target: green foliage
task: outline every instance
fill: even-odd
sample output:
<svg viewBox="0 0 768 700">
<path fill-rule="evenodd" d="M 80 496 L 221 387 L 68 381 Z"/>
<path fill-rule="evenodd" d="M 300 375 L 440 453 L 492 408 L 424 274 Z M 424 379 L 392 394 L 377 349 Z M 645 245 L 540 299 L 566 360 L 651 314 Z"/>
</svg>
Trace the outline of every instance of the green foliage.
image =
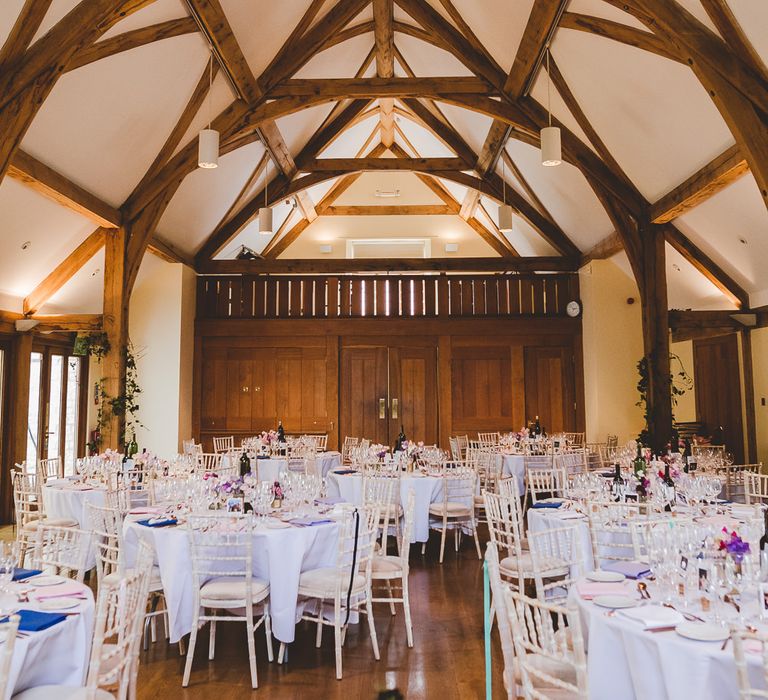
<svg viewBox="0 0 768 700">
<path fill-rule="evenodd" d="M 670 365 L 671 369 L 670 376 L 671 401 L 673 410 L 677 406 L 679 397 L 683 395 L 694 387 L 694 380 L 687 372 L 680 357 L 670 352 Z M 637 364 L 637 369 L 639 377 L 637 388 L 640 398 L 636 403 L 638 407 L 642 408 L 645 426 L 637 438 L 644 445 L 650 444 L 648 427 L 650 423 L 647 400 L 649 380 L 648 357 L 644 356 Z M 672 365 L 677 364 L 677 369 Z"/>
</svg>

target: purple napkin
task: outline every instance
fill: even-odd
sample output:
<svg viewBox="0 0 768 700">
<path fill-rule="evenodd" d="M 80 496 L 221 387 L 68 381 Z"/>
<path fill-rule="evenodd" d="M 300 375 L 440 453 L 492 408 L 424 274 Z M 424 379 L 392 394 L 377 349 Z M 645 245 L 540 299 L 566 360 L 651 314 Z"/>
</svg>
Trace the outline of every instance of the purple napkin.
<svg viewBox="0 0 768 700">
<path fill-rule="evenodd" d="M 332 520 L 327 518 L 323 518 L 313 517 L 309 517 L 299 518 L 295 518 L 289 521 L 291 523 L 294 525 L 304 527 L 308 527 L 321 524 L 330 523 L 335 522 Z"/>
<path fill-rule="evenodd" d="M 315 499 L 315 503 L 319 505 L 334 505 L 345 502 L 344 498 L 338 497 L 334 497 L 326 496 L 328 497 L 323 497 Z"/>
<path fill-rule="evenodd" d="M 601 567 L 604 570 L 617 572 L 623 574 L 628 578 L 633 579 L 641 578 L 650 574 L 651 570 L 647 563 L 635 561 L 613 561 Z"/>
</svg>

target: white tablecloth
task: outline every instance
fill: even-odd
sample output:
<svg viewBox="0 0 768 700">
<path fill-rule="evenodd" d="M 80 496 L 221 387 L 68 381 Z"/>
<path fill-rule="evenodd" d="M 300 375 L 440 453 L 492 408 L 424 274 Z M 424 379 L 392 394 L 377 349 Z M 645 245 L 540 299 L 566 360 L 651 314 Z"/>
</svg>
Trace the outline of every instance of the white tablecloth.
<svg viewBox="0 0 768 700">
<path fill-rule="evenodd" d="M 16 638 L 10 669 L 9 681 L 4 700 L 23 690 L 43 685 L 82 686 L 86 679 L 90 653 L 95 611 L 93 596 L 90 588 L 82 586 L 88 598 L 67 612 L 81 611 L 79 615 L 68 616 L 66 620 L 40 632 L 31 633 L 28 637 Z M 36 609 L 35 601 L 22 604 L 23 608 Z M 34 596 L 34 590 L 29 596 L 32 601 Z M 39 589 L 50 592 L 51 588 Z"/>
<path fill-rule="evenodd" d="M 400 489 L 401 503 L 404 509 L 407 503 L 409 489 L 413 489 L 415 494 L 414 513 L 414 524 L 412 542 L 427 542 L 429 537 L 429 507 L 431 503 L 442 500 L 443 496 L 443 481 L 438 477 L 410 474 L 403 474 L 400 478 Z M 328 474 L 327 485 L 328 495 L 332 497 L 339 497 L 348 502 L 358 505 L 362 503 L 362 476 L 358 474 L 336 474 L 332 472 Z"/>
<path fill-rule="evenodd" d="M 86 489 L 79 488 L 67 479 L 49 481 L 42 489 L 43 504 L 46 515 L 50 518 L 68 518 L 76 520 L 81 528 L 87 529 L 89 525 L 86 512 L 86 502 L 103 507 L 105 503 L 105 489 L 97 487 Z"/>
<path fill-rule="evenodd" d="M 273 530 L 259 527 L 255 535 L 253 553 L 253 575 L 270 583 L 270 607 L 273 634 L 280 642 L 293 642 L 297 613 L 298 584 L 300 573 L 312 569 L 336 565 L 338 525 L 333 523 L 303 528 L 294 527 Z M 127 566 L 132 566 L 135 561 L 139 538 L 143 539 L 154 548 L 162 582 L 170 621 L 170 642 L 176 642 L 192 630 L 194 595 L 193 591 L 191 554 L 185 527 L 152 528 L 140 525 L 130 516 L 124 521 L 124 542 Z"/>
<path fill-rule="evenodd" d="M 276 458 L 251 458 L 251 470 L 258 473 L 259 481 L 279 481 L 282 474 L 288 467 L 287 459 L 282 457 Z M 309 473 L 316 473 L 322 478 L 326 478 L 329 471 L 338 467 L 341 463 L 341 456 L 339 452 L 329 451 L 318 454 L 314 460 L 310 460 L 307 467 Z M 228 464 L 229 458 L 225 455 L 222 460 L 222 464 Z"/>
<path fill-rule="evenodd" d="M 502 461 L 502 465 L 501 472 L 503 477 L 512 477 L 516 479 L 519 493 L 522 496 L 525 492 L 525 460 L 523 455 L 519 454 L 496 453 L 495 458 Z"/>
<path fill-rule="evenodd" d="M 694 700 L 738 700 L 736 671 L 731 644 L 723 651 L 720 642 L 700 642 L 684 639 L 673 631 L 656 633 L 645 631 L 641 624 L 625 619 L 618 615 L 607 617 L 606 610 L 580 598 L 572 588 L 571 595 L 575 597 L 580 610 L 587 643 L 590 700 Z M 761 675 L 761 658 L 755 655 L 748 655 L 749 671 L 754 683 L 758 683 Z"/>
</svg>

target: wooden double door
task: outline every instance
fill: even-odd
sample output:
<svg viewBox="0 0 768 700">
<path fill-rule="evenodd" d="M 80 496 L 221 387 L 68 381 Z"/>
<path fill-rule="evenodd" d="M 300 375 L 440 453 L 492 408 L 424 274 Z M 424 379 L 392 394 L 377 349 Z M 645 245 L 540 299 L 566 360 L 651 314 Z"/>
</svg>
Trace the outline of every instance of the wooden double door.
<svg viewBox="0 0 768 700">
<path fill-rule="evenodd" d="M 408 439 L 422 440 L 427 444 L 438 443 L 437 364 L 437 348 L 434 342 L 429 346 L 382 344 L 353 345 L 342 347 L 340 357 L 340 386 L 339 403 L 341 440 L 345 435 L 363 437 L 385 445 L 394 445 L 402 425 Z"/>
</svg>

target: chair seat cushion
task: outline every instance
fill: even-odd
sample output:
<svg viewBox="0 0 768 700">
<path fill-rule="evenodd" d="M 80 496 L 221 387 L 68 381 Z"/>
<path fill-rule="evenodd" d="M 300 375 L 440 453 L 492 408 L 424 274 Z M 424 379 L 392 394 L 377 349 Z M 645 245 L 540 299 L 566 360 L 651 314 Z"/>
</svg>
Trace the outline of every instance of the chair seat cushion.
<svg viewBox="0 0 768 700">
<path fill-rule="evenodd" d="M 301 574 L 299 582 L 299 595 L 315 597 L 319 595 L 330 598 L 335 595 L 337 584 L 339 584 L 343 593 L 348 590 L 349 582 L 349 571 L 340 571 L 334 567 L 327 567 L 308 571 Z M 354 578 L 352 592 L 356 593 L 364 590 L 366 586 L 366 580 L 363 574 L 357 573 Z"/>
<path fill-rule="evenodd" d="M 51 698 L 56 698 L 56 700 L 113 700 L 114 697 L 110 692 L 97 688 L 94 695 L 89 695 L 88 689 L 83 687 L 60 686 L 56 685 L 45 685 L 25 690 L 13 696 L 14 700 L 51 700 Z"/>
<path fill-rule="evenodd" d="M 43 518 L 45 519 L 34 520 L 27 523 L 22 529 L 28 531 L 36 531 L 41 523 L 46 526 L 65 527 L 77 527 L 78 523 L 76 520 L 68 518 Z"/>
<path fill-rule="evenodd" d="M 372 573 L 373 578 L 392 578 L 402 576 L 403 568 L 400 558 L 395 556 L 373 556 Z"/>
<path fill-rule="evenodd" d="M 429 508 L 429 512 L 430 514 L 442 516 L 447 513 L 448 517 L 452 517 L 469 516 L 473 509 L 464 503 L 452 502 L 448 502 L 446 503 L 433 503 Z"/>
<path fill-rule="evenodd" d="M 163 587 L 158 566 L 154 565 L 151 573 L 149 591 L 150 593 L 164 590 Z M 122 575 L 118 572 L 113 572 L 103 577 L 103 582 L 110 583 L 117 581 Z"/>
<path fill-rule="evenodd" d="M 242 577 L 217 577 L 205 583 L 200 590 L 201 598 L 205 600 L 220 601 L 242 601 L 246 599 L 246 580 Z M 262 601 L 269 593 L 269 583 L 253 578 L 251 582 L 251 598 L 254 603 Z"/>
<path fill-rule="evenodd" d="M 518 577 L 518 567 L 522 568 L 523 573 L 527 578 L 533 575 L 533 566 L 532 557 L 530 551 L 523 551 L 520 558 L 519 562 L 517 556 L 509 556 L 502 559 L 499 564 L 500 569 L 502 574 L 512 577 Z M 566 576 L 569 572 L 569 566 L 564 560 L 554 557 L 542 557 L 538 562 L 541 573 L 549 577 Z"/>
<path fill-rule="evenodd" d="M 527 664 L 535 669 L 564 682 L 576 685 L 577 681 L 576 672 L 574 668 L 570 665 L 550 658 L 541 654 L 527 654 Z M 534 686 L 541 688 L 552 688 L 554 685 L 548 682 L 544 679 L 531 674 L 531 680 Z M 557 688 L 558 692 L 563 694 L 552 695 L 547 691 L 547 697 L 567 698 L 574 696 L 566 690 L 561 688 Z M 515 661 L 515 678 L 517 683 L 522 685 L 522 677 L 517 659 Z"/>
</svg>

